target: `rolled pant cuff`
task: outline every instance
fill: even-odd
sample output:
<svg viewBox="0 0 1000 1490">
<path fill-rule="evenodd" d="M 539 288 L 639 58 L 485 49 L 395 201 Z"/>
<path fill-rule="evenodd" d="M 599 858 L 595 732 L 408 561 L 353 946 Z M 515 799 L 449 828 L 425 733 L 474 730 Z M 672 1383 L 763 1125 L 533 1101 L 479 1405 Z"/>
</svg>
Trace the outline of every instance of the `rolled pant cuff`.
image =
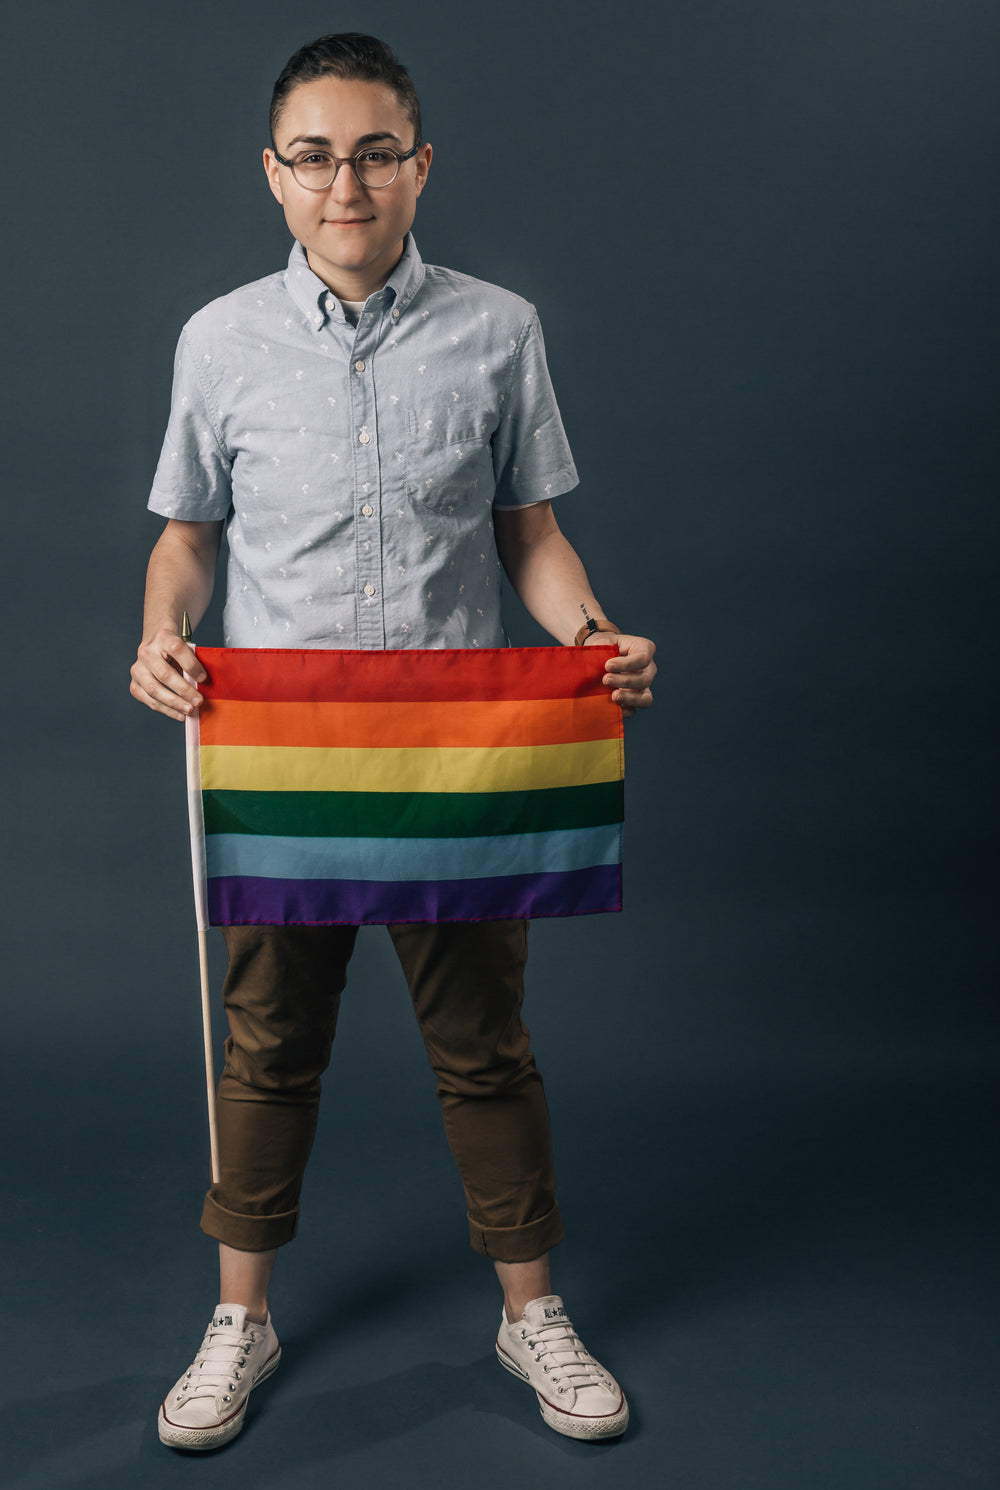
<svg viewBox="0 0 1000 1490">
<path fill-rule="evenodd" d="M 481 1226 L 469 1215 L 470 1239 L 473 1249 L 482 1255 L 501 1262 L 528 1262 L 542 1256 L 563 1239 L 565 1232 L 557 1206 L 553 1206 L 551 1210 L 538 1220 L 522 1226 L 503 1228 Z"/>
<path fill-rule="evenodd" d="M 298 1207 L 290 1211 L 273 1215 L 257 1216 L 231 1212 L 218 1204 L 210 1194 L 206 1194 L 200 1226 L 205 1234 L 237 1250 L 255 1252 L 267 1251 L 283 1245 L 293 1239 L 297 1231 Z"/>
</svg>

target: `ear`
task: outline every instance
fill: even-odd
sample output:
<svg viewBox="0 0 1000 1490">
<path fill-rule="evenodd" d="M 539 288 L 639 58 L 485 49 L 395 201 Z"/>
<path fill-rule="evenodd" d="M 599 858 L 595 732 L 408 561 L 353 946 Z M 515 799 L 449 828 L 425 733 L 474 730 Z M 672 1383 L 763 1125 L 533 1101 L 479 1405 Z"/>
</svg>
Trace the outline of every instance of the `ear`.
<svg viewBox="0 0 1000 1490">
<path fill-rule="evenodd" d="M 428 143 L 421 146 L 415 158 L 416 173 L 415 177 L 416 193 L 419 197 L 426 182 L 433 154 L 432 146 Z"/>
<path fill-rule="evenodd" d="M 270 189 L 277 201 L 283 204 L 283 198 L 280 180 L 279 163 L 276 158 L 273 149 L 266 147 L 263 153 L 263 162 Z"/>
</svg>

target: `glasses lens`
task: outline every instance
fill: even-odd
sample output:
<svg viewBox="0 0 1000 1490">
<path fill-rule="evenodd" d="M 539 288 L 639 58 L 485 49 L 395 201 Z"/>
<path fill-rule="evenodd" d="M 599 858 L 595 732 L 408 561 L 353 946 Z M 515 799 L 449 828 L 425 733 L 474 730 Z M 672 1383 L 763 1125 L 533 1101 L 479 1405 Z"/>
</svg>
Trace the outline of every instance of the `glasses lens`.
<svg viewBox="0 0 1000 1490">
<path fill-rule="evenodd" d="M 293 173 L 299 184 L 309 189 L 323 189 L 331 183 L 336 173 L 336 163 L 329 154 L 317 151 L 304 154 L 296 158 L 292 165 Z"/>
<path fill-rule="evenodd" d="M 374 149 L 361 153 L 356 159 L 356 169 L 359 178 L 365 185 L 378 188 L 389 184 L 394 180 L 398 170 L 398 162 L 394 153 L 383 150 Z"/>
</svg>

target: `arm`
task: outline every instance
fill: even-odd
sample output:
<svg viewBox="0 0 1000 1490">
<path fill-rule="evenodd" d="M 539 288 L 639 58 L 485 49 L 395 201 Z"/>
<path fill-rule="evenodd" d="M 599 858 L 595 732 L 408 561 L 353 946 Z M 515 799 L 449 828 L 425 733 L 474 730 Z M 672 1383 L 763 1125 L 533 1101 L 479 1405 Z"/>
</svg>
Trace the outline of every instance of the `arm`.
<svg viewBox="0 0 1000 1490">
<path fill-rule="evenodd" d="M 604 611 L 594 596 L 580 558 L 560 530 L 549 501 L 525 507 L 494 510 L 494 528 L 498 552 L 512 586 L 532 616 L 561 643 L 570 645 L 587 617 L 604 618 Z M 648 638 L 602 632 L 589 637 L 585 644 L 618 645 L 620 657 L 610 659 L 603 682 L 613 690 L 612 697 L 627 716 L 652 703 L 651 685 L 657 670 L 653 658 L 655 646 Z"/>
<path fill-rule="evenodd" d="M 198 522 L 170 520 L 152 551 L 147 571 L 142 638 L 131 672 L 130 694 L 149 708 L 179 721 L 201 705 L 201 694 L 181 676 L 184 670 L 198 682 L 208 677 L 195 652 L 180 639 L 183 611 L 187 611 L 195 627 L 202 618 L 211 598 L 222 529 L 222 521 Z"/>
</svg>

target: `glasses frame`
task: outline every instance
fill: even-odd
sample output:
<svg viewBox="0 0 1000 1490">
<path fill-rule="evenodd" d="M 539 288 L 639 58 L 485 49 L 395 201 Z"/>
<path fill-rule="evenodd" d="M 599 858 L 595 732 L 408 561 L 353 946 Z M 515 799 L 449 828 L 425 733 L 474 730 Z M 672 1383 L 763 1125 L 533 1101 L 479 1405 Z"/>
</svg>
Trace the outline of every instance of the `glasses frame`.
<svg viewBox="0 0 1000 1490">
<path fill-rule="evenodd" d="M 387 146 L 373 145 L 362 148 L 353 157 L 339 158 L 321 147 L 316 147 L 315 151 L 304 151 L 303 154 L 320 153 L 330 156 L 335 166 L 333 176 L 322 186 L 309 186 L 301 181 L 295 171 L 295 161 L 283 158 L 272 146 L 273 154 L 278 162 L 291 170 L 294 178 L 299 186 L 303 189 L 316 192 L 329 190 L 336 180 L 342 165 L 350 165 L 359 184 L 366 190 L 380 190 L 392 184 L 398 177 L 401 165 L 415 156 L 421 146 L 419 139 L 412 149 L 405 153 L 401 153 Z M 391 179 L 376 186 L 363 181 L 358 169 L 358 163 L 363 156 L 373 150 L 378 150 L 395 158 L 396 162 L 396 170 Z"/>
</svg>

